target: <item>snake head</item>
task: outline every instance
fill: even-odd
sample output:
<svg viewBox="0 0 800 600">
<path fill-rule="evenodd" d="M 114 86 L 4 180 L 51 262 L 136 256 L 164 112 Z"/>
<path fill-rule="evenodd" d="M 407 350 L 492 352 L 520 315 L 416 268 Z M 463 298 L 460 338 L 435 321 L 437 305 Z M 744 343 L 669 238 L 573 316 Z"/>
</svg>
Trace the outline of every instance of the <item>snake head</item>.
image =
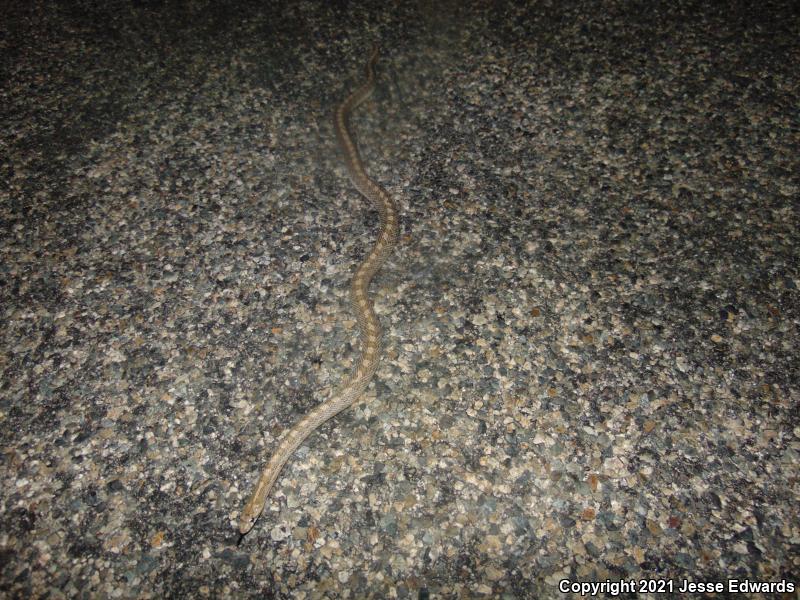
<svg viewBox="0 0 800 600">
<path fill-rule="evenodd" d="M 249 503 L 244 509 L 239 519 L 238 528 L 240 535 L 244 536 L 246 534 L 252 529 L 259 516 L 261 511 L 256 511 L 252 503 Z"/>
<path fill-rule="evenodd" d="M 269 489 L 262 477 L 259 481 L 252 495 L 242 511 L 239 519 L 238 526 L 239 531 L 242 536 L 246 534 L 251 530 L 261 514 L 264 508 L 267 493 Z"/>
</svg>

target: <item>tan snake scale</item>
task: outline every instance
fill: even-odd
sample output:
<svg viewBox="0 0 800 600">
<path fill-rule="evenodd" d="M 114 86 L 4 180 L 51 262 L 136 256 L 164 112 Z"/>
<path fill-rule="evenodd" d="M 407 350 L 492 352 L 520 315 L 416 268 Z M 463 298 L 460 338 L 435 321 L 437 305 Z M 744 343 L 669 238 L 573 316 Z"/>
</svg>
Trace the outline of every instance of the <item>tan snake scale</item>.
<svg viewBox="0 0 800 600">
<path fill-rule="evenodd" d="M 375 80 L 374 67 L 379 51 L 374 46 L 366 65 L 366 79 L 336 110 L 334 124 L 337 137 L 351 181 L 362 195 L 374 204 L 380 215 L 380 229 L 375 245 L 356 271 L 351 283 L 351 305 L 358 321 L 362 350 L 354 369 L 326 401 L 315 408 L 294 425 L 280 442 L 261 475 L 250 499 L 242 511 L 238 526 L 241 537 L 250 531 L 263 511 L 270 491 L 287 461 L 304 440 L 322 424 L 340 412 L 351 406 L 367 387 L 378 366 L 381 348 L 381 327 L 368 294 L 369 284 L 394 247 L 398 233 L 398 210 L 393 200 L 385 190 L 368 176 L 348 127 L 349 116 L 354 109 L 372 94 Z"/>
</svg>

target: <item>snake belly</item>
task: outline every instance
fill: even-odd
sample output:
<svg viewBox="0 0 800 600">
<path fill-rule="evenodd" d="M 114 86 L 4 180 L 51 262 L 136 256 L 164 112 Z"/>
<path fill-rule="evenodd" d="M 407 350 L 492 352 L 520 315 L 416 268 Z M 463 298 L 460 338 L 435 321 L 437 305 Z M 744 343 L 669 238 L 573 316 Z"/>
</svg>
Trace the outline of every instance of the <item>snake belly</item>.
<svg viewBox="0 0 800 600">
<path fill-rule="evenodd" d="M 350 294 L 352 309 L 357 319 L 361 343 L 361 352 L 352 373 L 335 389 L 330 398 L 305 415 L 281 440 L 263 471 L 251 496 L 240 516 L 238 528 L 242 536 L 249 532 L 263 511 L 270 491 L 287 461 L 307 437 L 329 419 L 352 405 L 366 389 L 379 364 L 381 349 L 381 327 L 368 293 L 369 284 L 393 249 L 398 237 L 398 212 L 395 202 L 383 188 L 368 176 L 349 128 L 349 117 L 353 110 L 371 95 L 375 84 L 374 66 L 378 57 L 378 48 L 374 47 L 365 67 L 365 81 L 338 106 L 335 113 L 334 124 L 338 144 L 343 154 L 350 180 L 360 193 L 377 208 L 380 216 L 379 234 L 372 249 L 357 269 L 351 283 Z"/>
</svg>

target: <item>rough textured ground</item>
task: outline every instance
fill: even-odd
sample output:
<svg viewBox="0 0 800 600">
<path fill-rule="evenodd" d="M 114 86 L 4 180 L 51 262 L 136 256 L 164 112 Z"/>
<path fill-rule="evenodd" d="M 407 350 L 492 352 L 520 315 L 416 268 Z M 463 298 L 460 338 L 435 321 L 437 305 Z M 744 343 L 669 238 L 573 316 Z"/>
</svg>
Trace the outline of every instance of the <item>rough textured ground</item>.
<svg viewBox="0 0 800 600">
<path fill-rule="evenodd" d="M 410 2 L 389 10 L 384 3 L 229 3 L 4 3 L 0 111 L 0 444 L 0 594 L 4 597 L 548 598 L 560 596 L 558 581 L 800 581 L 800 296 L 800 23 L 789 5 L 730 3 L 721 11 L 701 2 L 515 3 Z M 365 399 L 312 436 L 287 466 L 255 530 L 237 548 L 234 523 L 276 439 L 348 371 L 357 345 L 346 282 L 375 235 L 377 218 L 348 183 L 333 137 L 331 110 L 358 81 L 368 48 L 377 39 L 383 48 L 377 93 L 354 120 L 368 170 L 398 199 L 403 217 L 400 245 L 372 287 L 385 330 L 386 357 Z"/>
</svg>

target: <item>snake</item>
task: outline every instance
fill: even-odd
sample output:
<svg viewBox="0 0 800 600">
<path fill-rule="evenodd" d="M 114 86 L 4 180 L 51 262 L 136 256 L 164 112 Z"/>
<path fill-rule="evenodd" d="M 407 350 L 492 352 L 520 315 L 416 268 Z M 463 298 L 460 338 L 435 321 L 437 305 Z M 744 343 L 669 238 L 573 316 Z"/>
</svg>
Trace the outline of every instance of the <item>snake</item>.
<svg viewBox="0 0 800 600">
<path fill-rule="evenodd" d="M 378 368 L 381 351 L 381 326 L 368 293 L 370 282 L 391 253 L 397 241 L 399 215 L 395 202 L 382 186 L 368 176 L 351 132 L 350 119 L 352 112 L 372 94 L 375 86 L 375 66 L 379 53 L 378 46 L 373 46 L 365 67 L 365 80 L 335 109 L 334 126 L 336 136 L 350 180 L 360 194 L 377 209 L 380 219 L 378 236 L 371 250 L 357 268 L 350 284 L 350 304 L 358 323 L 361 350 L 353 369 L 326 400 L 309 412 L 290 429 L 280 441 L 260 476 L 251 496 L 241 512 L 238 524 L 240 539 L 251 530 L 262 513 L 271 490 L 283 468 L 294 452 L 315 430 L 334 416 L 350 407 L 364 392 Z"/>
</svg>

